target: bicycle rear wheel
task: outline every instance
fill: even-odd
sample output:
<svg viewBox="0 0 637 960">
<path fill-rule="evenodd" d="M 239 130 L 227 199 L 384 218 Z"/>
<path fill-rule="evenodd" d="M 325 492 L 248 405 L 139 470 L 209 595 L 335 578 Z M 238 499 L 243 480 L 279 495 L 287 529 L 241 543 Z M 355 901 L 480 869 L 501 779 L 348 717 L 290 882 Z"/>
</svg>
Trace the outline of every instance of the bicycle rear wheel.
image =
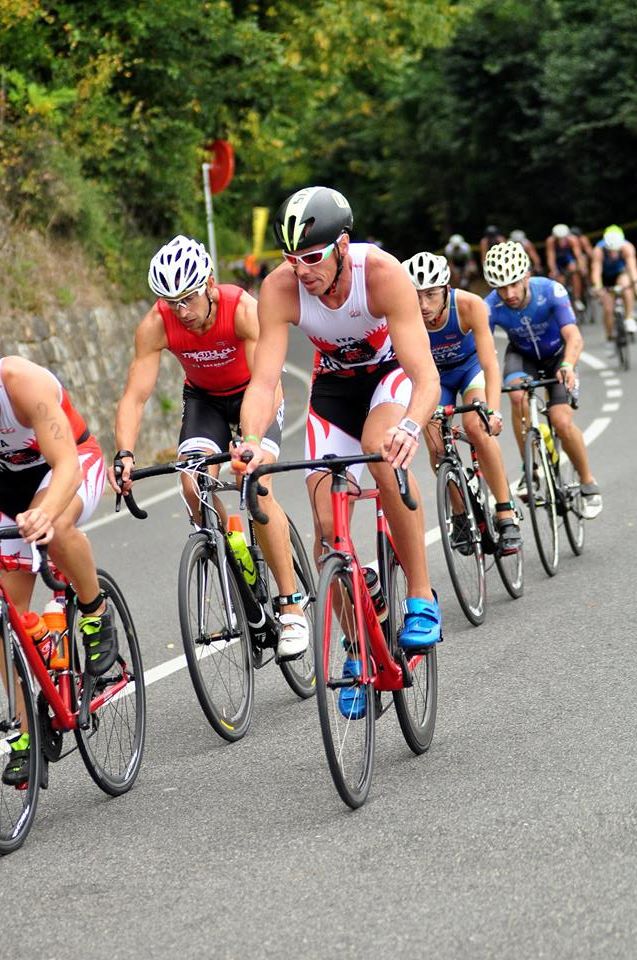
<svg viewBox="0 0 637 960">
<path fill-rule="evenodd" d="M 316 684 L 314 660 L 313 634 L 315 621 L 316 597 L 315 578 L 301 538 L 292 520 L 288 516 L 293 561 L 296 580 L 295 591 L 302 594 L 301 604 L 308 621 L 310 633 L 310 640 L 308 648 L 303 657 L 297 660 L 281 662 L 280 667 L 284 677 L 291 688 L 300 698 L 307 699 L 316 693 Z M 274 583 L 274 593 L 278 592 Z"/>
<path fill-rule="evenodd" d="M 126 601 L 116 582 L 106 571 L 98 569 L 98 581 L 107 598 L 118 640 L 118 656 L 112 667 L 102 676 L 95 678 L 92 699 L 99 697 L 103 702 L 90 716 L 90 725 L 87 730 L 75 729 L 75 736 L 80 753 L 91 777 L 102 790 L 112 796 L 122 795 L 130 790 L 138 775 L 144 750 L 146 722 L 146 704 L 143 665 L 136 630 Z M 74 624 L 78 615 L 77 606 L 69 604 L 69 634 L 74 637 L 75 665 L 81 663 L 77 652 L 83 648 Z M 124 679 L 125 685 L 115 693 L 110 692 L 115 685 L 120 685 Z M 76 670 L 76 683 L 79 694 L 80 674 Z"/>
<path fill-rule="evenodd" d="M 437 482 L 437 504 L 439 524 L 445 557 L 454 589 L 462 610 L 469 621 L 476 626 L 483 622 L 486 611 L 486 580 L 484 556 L 481 542 L 472 540 L 469 518 L 470 506 L 458 475 L 459 466 L 444 460 L 438 469 Z"/>
<path fill-rule="evenodd" d="M 412 686 L 393 691 L 393 698 L 400 727 L 406 742 L 412 751 L 418 755 L 424 753 L 430 746 L 434 732 L 437 708 L 437 665 L 436 644 L 427 653 L 410 659 L 410 673 Z M 403 602 L 407 595 L 407 583 L 405 574 L 396 557 L 392 555 L 389 589 L 389 631 L 392 651 L 396 649 L 398 636 L 403 622 Z"/>
<path fill-rule="evenodd" d="M 42 760 L 40 746 L 39 728 L 35 697 L 24 656 L 15 639 L 10 645 L 12 656 L 9 661 L 9 669 L 13 669 L 17 692 L 19 691 L 24 702 L 24 713 L 20 730 L 13 731 L 10 727 L 11 719 L 7 693 L 7 666 L 4 655 L 0 648 L 0 855 L 8 854 L 18 849 L 24 842 L 31 828 L 36 811 L 39 792 Z M 3 782 L 2 778 L 11 755 L 10 740 L 28 730 L 30 738 L 28 760 L 28 779 L 23 789 Z M 2 626 L 10 631 L 7 620 Z"/>
<path fill-rule="evenodd" d="M 621 316 L 616 316 L 615 325 L 615 342 L 618 360 L 619 369 L 626 371 L 630 370 L 630 348 L 628 335 L 626 329 L 623 312 Z"/>
<path fill-rule="evenodd" d="M 550 576 L 556 575 L 559 561 L 559 547 L 556 496 L 552 474 L 549 467 L 546 450 L 542 442 L 540 432 L 531 427 L 527 434 L 525 442 L 525 459 L 524 464 L 526 484 L 528 493 L 528 506 L 539 556 L 546 573 Z"/>
<path fill-rule="evenodd" d="M 560 464 L 560 474 L 563 498 L 563 514 L 564 528 L 572 551 L 577 557 L 583 553 L 585 538 L 585 522 L 583 512 L 583 500 L 579 478 L 570 460 L 566 459 Z"/>
<path fill-rule="evenodd" d="M 347 562 L 343 556 L 335 554 L 326 559 L 321 572 L 318 591 L 315 636 L 314 635 L 318 709 L 322 736 L 329 767 L 336 788 L 343 801 L 353 809 L 361 806 L 367 797 L 372 779 L 375 745 L 375 697 L 373 683 L 359 684 L 344 682 L 343 672 L 346 661 L 358 661 L 364 645 L 370 663 L 368 634 L 359 635 L 354 612 L 352 575 L 347 568 Z"/>
<path fill-rule="evenodd" d="M 230 617 L 227 616 L 218 557 L 206 533 L 198 533 L 187 540 L 181 558 L 178 582 L 178 604 L 182 638 L 191 679 L 202 710 L 215 731 L 227 741 L 234 742 L 245 735 L 251 723 L 254 700 L 254 680 L 251 642 L 248 624 L 235 573 L 229 564 L 225 564 L 230 602 Z"/>
</svg>

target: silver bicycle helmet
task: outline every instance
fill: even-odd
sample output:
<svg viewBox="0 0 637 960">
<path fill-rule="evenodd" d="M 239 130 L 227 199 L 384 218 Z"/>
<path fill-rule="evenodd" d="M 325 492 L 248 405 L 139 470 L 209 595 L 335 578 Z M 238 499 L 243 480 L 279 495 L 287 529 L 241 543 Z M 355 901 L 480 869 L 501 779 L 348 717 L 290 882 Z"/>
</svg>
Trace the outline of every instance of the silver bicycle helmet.
<svg viewBox="0 0 637 960">
<path fill-rule="evenodd" d="M 203 244 L 179 234 L 160 249 L 151 260 L 148 277 L 149 286 L 159 298 L 178 299 L 186 296 L 204 284 L 212 271 L 212 262 Z"/>
<path fill-rule="evenodd" d="M 450 278 L 450 268 L 445 257 L 437 255 L 425 251 L 417 254 L 402 263 L 416 289 L 421 290 L 448 285 Z"/>
<path fill-rule="evenodd" d="M 521 244 L 513 241 L 507 241 L 493 246 L 486 255 L 483 267 L 484 278 L 490 286 L 496 288 L 506 286 L 520 281 L 530 269 L 530 259 Z"/>
</svg>

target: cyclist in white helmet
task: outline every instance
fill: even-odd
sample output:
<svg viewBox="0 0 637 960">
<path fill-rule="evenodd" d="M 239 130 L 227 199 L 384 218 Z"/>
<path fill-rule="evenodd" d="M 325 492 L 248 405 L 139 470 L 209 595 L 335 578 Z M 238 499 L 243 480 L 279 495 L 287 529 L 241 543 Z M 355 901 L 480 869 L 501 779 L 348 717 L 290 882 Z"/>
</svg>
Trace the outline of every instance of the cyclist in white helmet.
<svg viewBox="0 0 637 960">
<path fill-rule="evenodd" d="M 585 516 L 592 519 L 602 510 L 602 497 L 591 471 L 586 448 L 581 431 L 573 422 L 572 393 L 577 387 L 575 367 L 583 347 L 583 341 L 565 287 L 559 282 L 542 277 L 530 277 L 530 260 L 520 244 L 509 241 L 495 246 L 489 250 L 484 265 L 484 277 L 494 290 L 486 297 L 492 330 L 496 325 L 504 329 L 509 340 L 504 357 L 504 384 L 519 383 L 524 376 L 537 378 L 541 372 L 547 378 L 556 377 L 560 382 L 548 388 L 548 406 L 550 419 L 569 457 L 580 477 Z M 526 394 L 513 391 L 510 395 L 514 431 L 520 454 L 524 457 L 524 441 L 522 418 L 526 411 Z M 522 498 L 529 496 L 524 484 L 524 470 L 516 491 Z"/>
<path fill-rule="evenodd" d="M 240 431 L 240 408 L 251 374 L 259 328 L 255 299 L 237 285 L 215 283 L 211 260 L 203 244 L 179 235 L 159 250 L 151 261 L 147 281 L 158 299 L 139 325 L 135 337 L 135 354 L 129 369 L 127 384 L 116 413 L 115 438 L 118 449 L 114 459 L 123 465 L 122 490 L 130 489 L 130 473 L 144 408 L 155 387 L 164 349 L 173 354 L 184 368 L 183 415 L 177 455 L 184 456 L 195 451 L 217 453 L 227 450 L 234 435 Z M 303 654 L 309 643 L 308 623 L 299 605 L 293 601 L 296 586 L 286 514 L 270 495 L 267 510 L 271 521 L 267 526 L 255 524 L 255 531 L 278 585 L 282 629 L 277 652 L 279 658 L 291 659 Z M 259 442 L 264 461 L 274 461 L 278 457 L 284 410 L 280 380 L 276 385 L 271 408 L 267 411 L 268 426 Z M 198 495 L 189 476 L 181 475 L 184 492 L 194 523 L 199 521 Z M 114 490 L 120 491 L 111 467 L 108 475 Z M 209 468 L 216 476 L 220 468 Z"/>
<path fill-rule="evenodd" d="M 480 464 L 495 499 L 502 554 L 512 554 L 521 548 L 521 540 L 500 448 L 496 438 L 502 428 L 502 416 L 499 411 L 501 379 L 497 354 L 489 322 L 488 310 L 483 300 L 475 294 L 453 288 L 450 284 L 450 270 L 446 258 L 429 252 L 421 252 L 402 263 L 418 293 L 422 318 L 428 333 L 433 357 L 439 372 L 441 386 L 440 405 L 455 404 L 459 394 L 463 405 L 477 399 L 488 404 L 491 436 L 476 413 L 463 414 L 463 425 L 477 451 Z M 434 470 L 443 452 L 436 424 L 430 422 L 424 432 Z M 460 513 L 453 521 L 461 536 L 466 522 Z"/>
<path fill-rule="evenodd" d="M 546 238 L 546 255 L 549 277 L 565 285 L 568 277 L 572 289 L 573 301 L 576 311 L 580 312 L 584 311 L 582 275 L 586 272 L 586 261 L 583 255 L 579 238 L 572 233 L 568 225 L 563 223 L 558 223 L 553 226 L 551 234 Z"/>
<path fill-rule="evenodd" d="M 470 245 L 461 234 L 452 234 L 444 249 L 444 255 L 449 265 L 451 273 L 451 286 L 465 290 L 469 289 L 471 282 L 478 274 L 478 267 Z"/>
<path fill-rule="evenodd" d="M 637 282 L 637 264 L 634 244 L 626 240 L 623 230 L 618 225 L 611 225 L 605 230 L 602 239 L 594 246 L 591 271 L 591 279 L 593 290 L 601 298 L 607 340 L 611 347 L 614 333 L 613 316 L 614 297 L 613 288 L 621 285 L 625 312 L 626 328 L 630 333 L 635 331 L 635 323 L 633 317 L 634 293 Z"/>
</svg>

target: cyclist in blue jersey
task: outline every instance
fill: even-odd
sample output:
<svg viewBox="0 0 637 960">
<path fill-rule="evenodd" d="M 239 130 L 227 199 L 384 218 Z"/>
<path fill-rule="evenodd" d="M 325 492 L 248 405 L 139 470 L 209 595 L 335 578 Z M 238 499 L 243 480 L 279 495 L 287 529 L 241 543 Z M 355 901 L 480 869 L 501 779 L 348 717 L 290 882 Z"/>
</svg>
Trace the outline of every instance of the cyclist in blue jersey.
<svg viewBox="0 0 637 960">
<path fill-rule="evenodd" d="M 568 275 L 571 280 L 575 308 L 579 311 L 584 310 L 582 275 L 586 269 L 586 262 L 583 256 L 579 238 L 572 233 L 568 225 L 562 223 L 554 225 L 551 235 L 546 239 L 546 257 L 549 277 L 564 284 Z"/>
<path fill-rule="evenodd" d="M 634 245 L 626 240 L 623 230 L 619 226 L 611 225 L 605 231 L 602 239 L 594 246 L 591 272 L 591 281 L 593 289 L 602 300 L 604 315 L 604 323 L 608 342 L 613 340 L 613 314 L 614 300 L 613 287 L 621 286 L 624 305 L 627 329 L 631 329 L 634 303 L 634 289 L 637 282 L 637 265 Z"/>
<path fill-rule="evenodd" d="M 529 277 L 530 261 L 522 246 L 510 241 L 495 246 L 488 252 L 484 267 L 485 279 L 494 289 L 486 298 L 492 329 L 499 325 L 506 333 L 509 341 L 504 359 L 504 380 L 506 384 L 518 383 L 524 376 L 538 377 L 541 371 L 546 378 L 556 377 L 560 382 L 548 388 L 548 407 L 550 420 L 580 478 L 585 516 L 590 519 L 598 515 L 602 508 L 602 496 L 591 472 L 587 452 L 582 433 L 573 422 L 573 413 L 569 395 L 577 385 L 575 367 L 584 345 L 566 290 L 562 284 L 547 278 Z M 522 419 L 526 412 L 526 394 L 514 391 L 510 394 L 514 432 L 521 455 L 525 452 Z M 518 494 L 527 493 L 519 482 Z"/>
<path fill-rule="evenodd" d="M 432 354 L 440 375 L 441 392 L 440 405 L 455 404 L 459 393 L 464 404 L 477 399 L 488 403 L 491 436 L 476 413 L 464 414 L 463 426 L 476 450 L 486 480 L 496 500 L 496 512 L 503 554 L 515 553 L 522 545 L 500 447 L 495 438 L 502 430 L 502 416 L 499 411 L 501 379 L 496 349 L 489 325 L 488 311 L 483 300 L 475 294 L 450 288 L 450 267 L 445 257 L 422 251 L 403 263 L 418 293 L 421 313 L 429 337 Z M 424 432 L 432 465 L 435 470 L 444 451 L 439 436 L 433 424 L 429 424 Z"/>
</svg>

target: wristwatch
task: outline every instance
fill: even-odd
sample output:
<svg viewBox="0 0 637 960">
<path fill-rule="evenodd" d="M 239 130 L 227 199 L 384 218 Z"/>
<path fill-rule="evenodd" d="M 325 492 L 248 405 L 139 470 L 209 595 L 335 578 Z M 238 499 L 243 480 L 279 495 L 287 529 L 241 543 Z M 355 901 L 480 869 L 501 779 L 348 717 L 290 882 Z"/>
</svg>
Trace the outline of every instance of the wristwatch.
<svg viewBox="0 0 637 960">
<path fill-rule="evenodd" d="M 420 435 L 421 429 L 419 425 L 414 420 L 407 418 L 402 418 L 398 425 L 398 428 L 404 431 L 414 439 L 418 440 Z"/>
</svg>

